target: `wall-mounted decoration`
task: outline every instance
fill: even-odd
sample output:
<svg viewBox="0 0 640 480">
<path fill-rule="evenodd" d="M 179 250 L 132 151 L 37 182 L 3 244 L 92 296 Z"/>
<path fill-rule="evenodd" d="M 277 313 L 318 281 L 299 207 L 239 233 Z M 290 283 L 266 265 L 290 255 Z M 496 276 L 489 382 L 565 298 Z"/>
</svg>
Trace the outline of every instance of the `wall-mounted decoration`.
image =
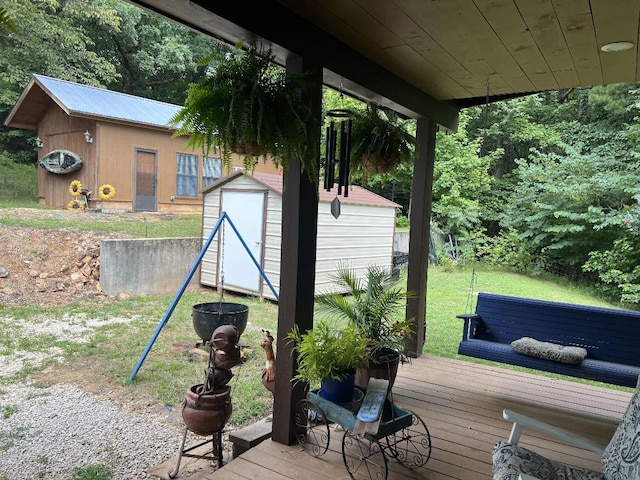
<svg viewBox="0 0 640 480">
<path fill-rule="evenodd" d="M 40 166 L 49 172 L 56 174 L 67 174 L 79 170 L 82 166 L 82 158 L 76 153 L 66 150 L 54 150 L 43 156 L 39 161 Z"/>
</svg>

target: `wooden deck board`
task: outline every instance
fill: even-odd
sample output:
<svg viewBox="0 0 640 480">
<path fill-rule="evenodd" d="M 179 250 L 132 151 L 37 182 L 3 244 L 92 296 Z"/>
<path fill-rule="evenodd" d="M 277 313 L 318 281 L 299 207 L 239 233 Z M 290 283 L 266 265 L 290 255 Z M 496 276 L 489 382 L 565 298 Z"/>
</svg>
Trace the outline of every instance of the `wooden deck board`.
<svg viewBox="0 0 640 480">
<path fill-rule="evenodd" d="M 502 419 L 502 409 L 507 408 L 528 414 L 582 434 L 603 445 L 607 443 L 626 408 L 631 395 L 628 390 L 623 391 L 541 376 L 509 369 L 438 357 L 424 356 L 400 368 L 394 391 L 394 401 L 400 406 L 414 411 L 429 427 L 433 449 L 431 458 L 425 467 L 413 472 L 393 460 L 389 460 L 389 480 L 408 478 L 434 480 L 491 480 L 491 451 L 496 441 L 508 439 L 511 424 Z M 318 458 L 306 454 L 299 445 L 287 446 L 267 440 L 217 470 L 200 460 L 184 459 L 182 463 L 188 467 L 177 478 L 189 480 L 228 480 L 232 479 L 299 480 L 349 479 L 340 451 L 343 432 L 331 426 L 329 452 Z M 558 443 L 542 435 L 525 430 L 519 443 L 546 456 L 580 467 L 600 470 L 600 461 L 596 454 Z M 150 472 L 156 474 L 176 464 L 174 458 Z"/>
</svg>

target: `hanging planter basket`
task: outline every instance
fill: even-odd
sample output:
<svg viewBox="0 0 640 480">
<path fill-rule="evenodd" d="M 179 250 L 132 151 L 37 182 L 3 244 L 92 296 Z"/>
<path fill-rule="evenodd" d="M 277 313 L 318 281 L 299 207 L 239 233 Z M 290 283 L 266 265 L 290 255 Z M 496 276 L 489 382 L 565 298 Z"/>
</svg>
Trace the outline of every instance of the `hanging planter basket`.
<svg viewBox="0 0 640 480">
<path fill-rule="evenodd" d="M 360 157 L 360 161 L 363 169 L 370 174 L 385 174 L 390 172 L 396 168 L 400 160 L 399 156 L 391 154 L 381 156 L 373 154 L 365 154 Z"/>
</svg>

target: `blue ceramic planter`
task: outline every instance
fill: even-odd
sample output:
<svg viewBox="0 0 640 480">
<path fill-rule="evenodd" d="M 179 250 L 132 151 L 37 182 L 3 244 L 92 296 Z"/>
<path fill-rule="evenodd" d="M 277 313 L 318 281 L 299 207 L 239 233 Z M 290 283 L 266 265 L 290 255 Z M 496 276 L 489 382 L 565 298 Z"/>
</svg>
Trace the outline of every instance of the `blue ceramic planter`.
<svg viewBox="0 0 640 480">
<path fill-rule="evenodd" d="M 347 403 L 353 401 L 353 393 L 355 381 L 355 372 L 340 380 L 336 380 L 329 378 L 323 379 L 321 383 L 320 395 L 325 399 L 335 403 Z"/>
</svg>

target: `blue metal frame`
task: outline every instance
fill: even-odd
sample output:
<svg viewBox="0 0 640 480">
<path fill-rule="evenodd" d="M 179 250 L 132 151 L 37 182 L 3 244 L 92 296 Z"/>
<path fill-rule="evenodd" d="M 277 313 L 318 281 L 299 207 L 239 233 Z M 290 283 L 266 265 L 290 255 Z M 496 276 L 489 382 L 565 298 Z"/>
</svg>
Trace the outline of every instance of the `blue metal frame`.
<svg viewBox="0 0 640 480">
<path fill-rule="evenodd" d="M 203 247 L 184 280 L 181 286 L 158 326 L 131 374 L 128 381 L 131 383 L 138 372 L 161 331 L 168 321 L 183 294 L 196 271 L 210 245 L 218 231 L 223 221 L 227 221 L 247 252 L 274 295 L 276 300 L 280 300 L 278 294 L 260 265 L 226 212 L 222 212 L 220 216 Z"/>
</svg>

